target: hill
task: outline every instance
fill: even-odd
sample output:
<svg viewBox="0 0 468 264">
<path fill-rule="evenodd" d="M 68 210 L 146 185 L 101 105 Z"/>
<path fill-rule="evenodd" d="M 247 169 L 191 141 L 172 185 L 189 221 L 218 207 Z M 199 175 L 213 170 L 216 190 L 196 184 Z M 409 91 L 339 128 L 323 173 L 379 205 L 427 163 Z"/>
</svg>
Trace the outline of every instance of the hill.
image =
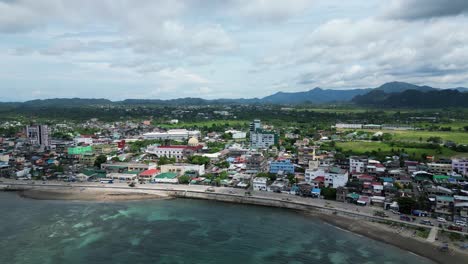
<svg viewBox="0 0 468 264">
<path fill-rule="evenodd" d="M 318 87 L 311 90 L 304 92 L 290 92 L 292 93 L 281 92 L 262 98 L 261 102 L 265 103 L 282 104 L 286 104 L 313 103 L 325 103 L 336 102 L 349 101 L 357 95 L 365 94 L 371 90 L 369 89 L 362 89 L 340 90 L 326 90 Z"/>
<path fill-rule="evenodd" d="M 449 90 L 435 90 L 426 92 L 415 90 L 408 90 L 398 93 L 387 93 L 381 90 L 376 89 L 364 95 L 359 95 L 353 98 L 352 102 L 358 105 L 365 106 L 384 107 L 401 108 L 399 107 L 408 108 L 433 108 L 456 107 L 468 107 L 468 92 L 461 92 L 457 90 L 447 89 Z"/>
</svg>

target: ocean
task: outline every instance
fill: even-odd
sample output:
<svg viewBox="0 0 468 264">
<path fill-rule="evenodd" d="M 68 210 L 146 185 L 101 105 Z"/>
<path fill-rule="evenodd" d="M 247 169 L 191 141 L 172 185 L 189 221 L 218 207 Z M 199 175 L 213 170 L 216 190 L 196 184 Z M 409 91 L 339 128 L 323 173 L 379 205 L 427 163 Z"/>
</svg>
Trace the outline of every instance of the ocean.
<svg viewBox="0 0 468 264">
<path fill-rule="evenodd" d="M 16 193 L 0 193 L 0 263 L 38 263 L 42 264 L 71 263 L 129 263 L 133 264 L 158 263 L 212 263 L 216 264 L 241 263 L 335 263 L 376 263 L 380 264 L 393 263 L 431 263 L 430 261 L 395 247 L 382 243 L 336 228 L 310 216 L 284 209 L 185 199 L 118 202 L 45 201 L 21 198 Z"/>
</svg>

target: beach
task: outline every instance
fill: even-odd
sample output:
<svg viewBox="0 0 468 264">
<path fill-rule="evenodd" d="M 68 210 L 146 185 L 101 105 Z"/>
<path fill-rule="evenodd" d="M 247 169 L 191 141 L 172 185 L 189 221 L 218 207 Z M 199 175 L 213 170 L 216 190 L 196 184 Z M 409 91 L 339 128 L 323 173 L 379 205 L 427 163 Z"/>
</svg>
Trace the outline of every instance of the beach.
<svg viewBox="0 0 468 264">
<path fill-rule="evenodd" d="M 101 202 L 116 201 L 130 201 L 137 200 L 160 199 L 167 199 L 172 198 L 164 193 L 157 193 L 142 192 L 134 191 L 136 192 L 113 190 L 78 188 L 70 188 L 66 189 L 60 188 L 30 188 L 32 189 L 23 190 L 18 192 L 20 196 L 32 199 L 43 200 L 70 200 L 93 201 Z"/>
</svg>

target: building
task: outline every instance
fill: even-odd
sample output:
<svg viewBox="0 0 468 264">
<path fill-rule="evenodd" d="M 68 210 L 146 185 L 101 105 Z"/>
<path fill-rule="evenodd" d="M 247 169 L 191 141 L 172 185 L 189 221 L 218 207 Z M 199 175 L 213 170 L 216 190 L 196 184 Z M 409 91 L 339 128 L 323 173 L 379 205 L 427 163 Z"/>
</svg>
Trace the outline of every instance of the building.
<svg viewBox="0 0 468 264">
<path fill-rule="evenodd" d="M 151 154 L 155 155 L 160 158 L 161 157 L 176 158 L 174 159 L 180 160 L 192 155 L 198 151 L 202 149 L 203 146 L 199 145 L 195 146 L 180 145 L 166 146 L 154 145 L 150 145 L 152 146 L 148 146 L 145 152 L 149 154 Z"/>
<path fill-rule="evenodd" d="M 190 164 L 184 163 L 176 163 L 172 164 L 160 165 L 161 173 L 166 173 L 168 172 L 175 173 L 180 176 L 185 174 L 188 172 L 194 172 L 196 175 L 201 176 L 205 174 L 205 165 Z"/>
<path fill-rule="evenodd" d="M 246 159 L 246 173 L 252 174 L 256 174 L 260 172 L 264 172 L 267 171 L 268 165 L 266 158 L 260 153 L 254 153 L 252 154 L 247 156 Z"/>
<path fill-rule="evenodd" d="M 452 172 L 452 166 L 451 162 L 443 162 L 445 163 L 439 162 L 432 162 L 426 164 L 429 172 L 437 174 L 447 174 L 451 172 Z"/>
<path fill-rule="evenodd" d="M 457 218 L 458 217 L 468 218 L 468 196 L 461 196 L 455 195 L 453 196 L 454 200 L 454 214 Z"/>
<path fill-rule="evenodd" d="M 80 155 L 79 158 L 79 163 L 84 165 L 87 166 L 94 166 L 96 158 L 97 157 L 91 154 L 87 154 L 85 155 Z"/>
<path fill-rule="evenodd" d="M 364 173 L 365 172 L 367 167 L 368 161 L 367 157 L 365 157 L 351 156 L 349 159 L 349 170 L 351 174 L 362 173 Z"/>
<path fill-rule="evenodd" d="M 453 159 L 452 162 L 452 170 L 456 171 L 460 174 L 465 175 L 463 176 L 468 176 L 468 159 Z"/>
<path fill-rule="evenodd" d="M 101 169 L 106 170 L 111 170 L 116 171 L 114 170 L 123 171 L 137 171 L 141 172 L 147 170 L 156 168 L 156 164 L 154 163 L 144 164 L 146 163 L 126 162 L 115 162 L 111 163 L 105 163 L 101 164 Z"/>
<path fill-rule="evenodd" d="M 277 173 L 290 174 L 294 174 L 294 164 L 290 162 L 292 161 L 285 159 L 287 160 L 280 160 L 272 161 L 269 166 L 269 172 L 272 173 L 279 174 Z"/>
<path fill-rule="evenodd" d="M 152 132 L 143 134 L 144 139 L 172 140 L 183 141 L 193 137 L 198 138 L 201 136 L 200 131 L 196 130 L 190 131 L 191 130 L 181 129 L 174 129 L 164 132 Z"/>
<path fill-rule="evenodd" d="M 278 134 L 275 133 L 275 132 L 262 129 L 261 122 L 260 120 L 256 119 L 250 125 L 250 139 L 251 147 L 254 148 L 268 148 L 273 145 L 278 144 L 278 138 L 279 140 Z"/>
<path fill-rule="evenodd" d="M 31 126 L 26 126 L 26 134 L 30 144 L 35 145 L 39 145 L 44 147 L 48 147 L 50 146 L 50 142 L 49 135 L 50 131 L 47 125 L 33 125 Z"/>
<path fill-rule="evenodd" d="M 335 128 L 340 129 L 361 129 L 363 125 L 361 124 L 351 124 L 341 123 L 337 123 L 335 126 Z"/>
<path fill-rule="evenodd" d="M 169 183 L 173 184 L 178 183 L 177 173 L 169 172 L 165 172 L 167 173 L 162 173 L 155 176 L 153 180 L 153 182 L 158 183 Z"/>
<path fill-rule="evenodd" d="M 245 139 L 247 134 L 248 133 L 240 131 L 234 130 L 228 130 L 224 132 L 226 133 L 224 134 L 228 134 L 228 133 L 232 134 L 232 139 L 237 140 Z"/>
<path fill-rule="evenodd" d="M 316 147 L 300 146 L 302 147 L 298 147 L 298 164 L 301 165 L 306 166 L 310 163 L 308 162 L 316 159 L 315 155 Z"/>
<path fill-rule="evenodd" d="M 257 177 L 253 179 L 253 189 L 256 191 L 266 191 L 267 189 L 267 178 L 265 177 Z"/>
<path fill-rule="evenodd" d="M 313 183 L 314 179 L 318 177 L 324 177 L 324 186 L 333 188 L 344 187 L 348 181 L 348 177 L 349 175 L 347 171 L 342 169 L 338 167 L 334 167 L 330 166 L 331 167 L 321 167 L 313 169 L 307 169 L 305 172 L 305 181 L 309 183 Z"/>
<path fill-rule="evenodd" d="M 442 217 L 450 216 L 448 217 L 452 216 L 454 201 L 454 197 L 448 196 L 437 196 L 436 195 L 435 200 L 436 203 L 434 212 L 439 216 L 444 216 Z"/>
<path fill-rule="evenodd" d="M 150 170 L 146 170 L 140 173 L 138 177 L 139 181 L 146 182 L 151 182 L 154 178 L 154 177 L 160 173 L 160 170 L 156 169 L 148 169 Z"/>
</svg>

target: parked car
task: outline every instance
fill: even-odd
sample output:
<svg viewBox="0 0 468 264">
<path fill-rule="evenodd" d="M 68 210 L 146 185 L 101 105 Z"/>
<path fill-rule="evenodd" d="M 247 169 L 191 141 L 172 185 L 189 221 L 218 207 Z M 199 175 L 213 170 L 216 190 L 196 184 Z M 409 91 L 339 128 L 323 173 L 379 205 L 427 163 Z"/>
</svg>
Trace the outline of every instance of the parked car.
<svg viewBox="0 0 468 264">
<path fill-rule="evenodd" d="M 463 227 L 466 227 L 467 226 L 466 222 L 459 220 L 457 220 L 453 223 L 455 223 L 455 225 Z"/>
<path fill-rule="evenodd" d="M 405 215 L 400 215 L 400 220 L 405 221 L 411 222 L 412 220 L 409 216 Z"/>
<path fill-rule="evenodd" d="M 431 226 L 433 226 L 432 222 L 428 220 L 422 220 L 421 219 L 420 224 Z"/>
<path fill-rule="evenodd" d="M 451 225 L 447 228 L 450 230 L 458 231 L 462 231 L 464 229 L 462 227 L 453 225 Z"/>
<path fill-rule="evenodd" d="M 437 221 L 440 223 L 447 223 L 447 220 L 441 217 L 437 217 Z"/>
</svg>

